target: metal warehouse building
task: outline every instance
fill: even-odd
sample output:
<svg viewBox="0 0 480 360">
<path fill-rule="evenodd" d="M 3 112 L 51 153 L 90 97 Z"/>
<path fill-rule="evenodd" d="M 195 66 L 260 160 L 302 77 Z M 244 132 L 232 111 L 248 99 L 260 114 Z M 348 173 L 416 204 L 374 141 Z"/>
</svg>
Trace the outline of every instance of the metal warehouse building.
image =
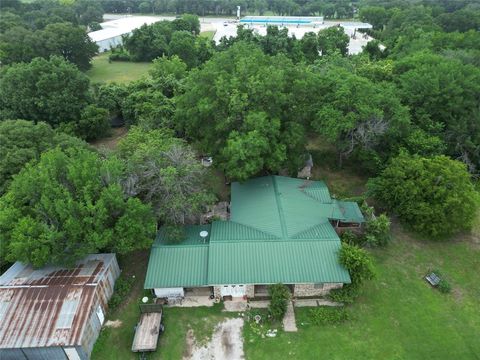
<svg viewBox="0 0 480 360">
<path fill-rule="evenodd" d="M 81 360 L 88 359 L 103 324 L 108 301 L 113 292 L 114 284 L 120 273 L 115 254 L 93 254 L 78 262 L 74 268 L 68 269 L 50 266 L 39 269 L 17 262 L 0 277 L 0 359 L 7 360 L 47 359 L 52 360 Z"/>
<path fill-rule="evenodd" d="M 112 47 L 122 44 L 123 41 L 122 36 L 130 34 L 135 30 L 146 24 L 149 25 L 161 20 L 161 18 L 144 16 L 130 16 L 126 17 L 101 23 L 102 30 L 90 32 L 88 34 L 92 41 L 96 43 L 99 47 L 99 52 L 103 52 L 108 50 Z"/>
</svg>

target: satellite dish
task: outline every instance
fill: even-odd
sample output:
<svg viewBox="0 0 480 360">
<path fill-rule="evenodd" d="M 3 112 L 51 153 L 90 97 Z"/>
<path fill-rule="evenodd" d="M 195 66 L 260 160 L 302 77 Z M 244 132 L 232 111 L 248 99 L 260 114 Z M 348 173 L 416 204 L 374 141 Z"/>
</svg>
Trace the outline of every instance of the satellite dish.
<svg viewBox="0 0 480 360">
<path fill-rule="evenodd" d="M 200 236 L 203 240 L 204 244 L 208 235 L 208 231 L 204 231 L 206 230 L 202 231 L 201 231 L 199 235 L 200 235 Z"/>
<path fill-rule="evenodd" d="M 150 299 L 146 296 L 142 298 L 142 302 L 145 303 L 147 303 L 149 300 Z"/>
</svg>

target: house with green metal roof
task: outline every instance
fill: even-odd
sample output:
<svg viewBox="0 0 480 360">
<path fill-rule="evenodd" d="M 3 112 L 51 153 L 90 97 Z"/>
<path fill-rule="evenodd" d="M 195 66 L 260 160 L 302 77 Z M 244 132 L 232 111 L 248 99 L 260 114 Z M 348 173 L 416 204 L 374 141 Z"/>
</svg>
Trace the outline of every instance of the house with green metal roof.
<svg viewBox="0 0 480 360">
<path fill-rule="evenodd" d="M 252 297 L 265 295 L 267 284 L 283 283 L 289 286 L 295 297 L 324 295 L 334 288 L 339 288 L 351 281 L 348 271 L 338 263 L 338 252 L 341 245 L 336 228 L 343 226 L 359 226 L 365 221 L 357 203 L 336 200 L 332 198 L 324 182 L 277 176 L 266 176 L 249 180 L 243 183 L 233 183 L 231 189 L 230 217 L 229 221 L 214 221 L 209 225 L 185 226 L 185 239 L 179 243 L 171 243 L 164 229 L 160 229 L 151 251 L 144 288 L 154 290 L 156 297 L 182 297 L 191 289 L 203 288 L 206 294 L 211 294 L 218 298 L 231 297 Z"/>
</svg>

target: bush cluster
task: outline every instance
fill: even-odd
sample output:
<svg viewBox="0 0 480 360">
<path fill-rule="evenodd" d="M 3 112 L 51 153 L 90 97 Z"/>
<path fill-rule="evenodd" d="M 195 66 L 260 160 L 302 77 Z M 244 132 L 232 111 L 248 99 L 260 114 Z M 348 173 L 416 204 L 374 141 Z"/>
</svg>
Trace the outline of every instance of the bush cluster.
<svg viewBox="0 0 480 360">
<path fill-rule="evenodd" d="M 125 299 L 131 291 L 132 286 L 135 278 L 130 277 L 126 278 L 122 276 L 117 279 L 114 288 L 114 292 L 109 302 L 109 308 L 111 311 L 116 309 Z"/>
<path fill-rule="evenodd" d="M 332 325 L 339 324 L 346 321 L 350 318 L 349 314 L 345 308 L 320 307 L 310 309 L 309 315 L 313 323 L 317 325 Z"/>
<path fill-rule="evenodd" d="M 271 317 L 275 320 L 281 320 L 283 317 L 287 309 L 287 304 L 290 297 L 290 292 L 288 288 L 283 284 L 279 283 L 279 284 L 270 285 L 268 290 L 270 295 L 271 299 L 269 306 L 269 313 Z"/>
<path fill-rule="evenodd" d="M 330 292 L 329 297 L 331 299 L 338 302 L 351 303 L 358 294 L 358 288 L 364 281 L 372 279 L 375 275 L 374 270 L 373 260 L 366 250 L 362 249 L 355 245 L 343 242 L 342 247 L 339 253 L 339 261 L 349 272 L 351 279 L 351 284 L 346 285 L 340 289 L 335 289 Z"/>
</svg>

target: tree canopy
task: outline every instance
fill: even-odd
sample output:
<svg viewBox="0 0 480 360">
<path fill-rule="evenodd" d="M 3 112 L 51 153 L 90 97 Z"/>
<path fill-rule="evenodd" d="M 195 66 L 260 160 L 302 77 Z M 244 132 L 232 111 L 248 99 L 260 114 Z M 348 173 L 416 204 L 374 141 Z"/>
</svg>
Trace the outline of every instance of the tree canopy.
<svg viewBox="0 0 480 360">
<path fill-rule="evenodd" d="M 5 192 L 11 180 L 13 175 L 17 174 L 28 162 L 38 160 L 42 152 L 58 146 L 62 148 L 75 147 L 85 147 L 88 145 L 75 137 L 56 132 L 47 124 L 43 122 L 35 124 L 33 122 L 24 120 L 8 120 L 0 122 L 0 195 Z"/>
<path fill-rule="evenodd" d="M 112 251 L 121 254 L 137 249 L 147 248 L 151 244 L 155 230 L 155 222 L 150 206 L 144 204 L 137 198 L 125 196 L 122 190 L 121 183 L 123 168 L 122 162 L 115 158 L 103 159 L 96 153 L 83 148 L 71 148 L 64 150 L 56 148 L 42 154 L 38 163 L 29 163 L 13 180 L 5 195 L 0 198 L 0 228 L 3 257 L 10 261 L 18 260 L 31 263 L 37 268 L 49 263 L 65 265 L 70 265 L 87 254 L 102 251 Z"/>
<path fill-rule="evenodd" d="M 89 79 L 73 65 L 58 57 L 53 57 L 49 60 L 37 57 L 29 63 L 20 63 L 3 68 L 0 73 L 0 100 L 1 116 L 5 119 L 25 119 L 37 122 L 44 121 L 54 127 L 60 124 L 78 120 L 82 110 L 87 104 L 89 100 Z"/>
<path fill-rule="evenodd" d="M 416 231 L 434 240 L 445 237 L 470 228 L 475 217 L 479 202 L 479 196 L 470 180 L 470 176 L 464 164 L 444 156 L 438 156 L 427 158 L 416 155 L 412 156 L 404 153 L 393 159 L 385 170 L 376 178 L 369 182 L 369 190 L 373 196 L 384 203 L 398 215 L 402 221 L 410 226 Z"/>
<path fill-rule="evenodd" d="M 203 152 L 214 156 L 216 163 L 233 179 L 243 180 L 265 171 L 277 172 L 284 167 L 289 167 L 296 171 L 304 151 L 304 125 L 295 121 L 295 114 L 288 110 L 292 108 L 291 86 L 300 72 L 286 57 L 279 55 L 272 57 L 264 54 L 257 46 L 238 42 L 226 51 L 218 53 L 200 69 L 191 71 L 185 83 L 185 92 L 177 97 L 175 118 L 179 128 L 187 137 L 198 143 Z"/>
<path fill-rule="evenodd" d="M 121 140 L 118 146 L 118 156 L 126 161 L 128 174 L 124 184 L 128 195 L 140 197 L 145 203 L 151 204 L 159 222 L 169 225 L 177 225 L 195 223 L 213 198 L 207 191 L 205 185 L 206 171 L 189 146 L 182 140 L 174 137 L 172 132 L 164 129 L 146 131 L 138 127 L 132 127 L 126 137 Z"/>
</svg>

